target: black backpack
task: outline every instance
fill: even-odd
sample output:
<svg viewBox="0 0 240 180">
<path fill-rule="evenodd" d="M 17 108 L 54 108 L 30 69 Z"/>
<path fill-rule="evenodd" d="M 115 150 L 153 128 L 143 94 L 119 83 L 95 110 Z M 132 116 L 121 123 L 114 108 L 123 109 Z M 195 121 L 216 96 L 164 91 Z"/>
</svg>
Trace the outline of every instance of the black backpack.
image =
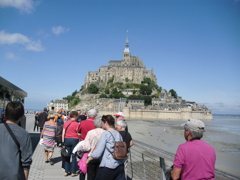
<svg viewBox="0 0 240 180">
<path fill-rule="evenodd" d="M 58 143 L 62 143 L 62 137 L 63 125 L 58 125 L 56 129 L 55 137 L 55 141 Z"/>
</svg>

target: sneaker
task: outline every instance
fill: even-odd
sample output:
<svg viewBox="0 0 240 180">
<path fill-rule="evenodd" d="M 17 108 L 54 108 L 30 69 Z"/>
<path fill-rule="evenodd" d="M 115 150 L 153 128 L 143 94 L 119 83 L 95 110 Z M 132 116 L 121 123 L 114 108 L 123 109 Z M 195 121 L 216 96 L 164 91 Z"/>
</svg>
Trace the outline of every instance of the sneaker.
<svg viewBox="0 0 240 180">
<path fill-rule="evenodd" d="M 67 176 L 71 174 L 67 172 L 66 172 L 65 171 L 64 176 Z"/>
<path fill-rule="evenodd" d="M 78 176 L 78 174 L 72 173 L 71 176 L 72 177 Z"/>
</svg>

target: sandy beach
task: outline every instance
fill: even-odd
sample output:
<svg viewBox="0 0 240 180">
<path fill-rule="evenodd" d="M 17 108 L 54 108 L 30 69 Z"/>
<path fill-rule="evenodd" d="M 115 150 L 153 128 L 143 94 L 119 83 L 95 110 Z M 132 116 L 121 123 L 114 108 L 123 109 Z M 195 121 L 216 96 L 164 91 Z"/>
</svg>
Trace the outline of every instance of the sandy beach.
<svg viewBox="0 0 240 180">
<path fill-rule="evenodd" d="M 179 126 L 186 121 L 154 120 L 127 120 L 128 125 L 129 127 L 129 131 L 132 136 L 132 138 L 145 143 L 175 154 L 178 146 L 186 141 L 183 136 L 183 128 Z M 240 177 L 240 171 L 239 173 L 240 165 L 240 135 L 235 134 L 229 131 L 222 130 L 217 128 L 218 124 L 215 125 L 212 121 L 204 121 L 206 125 L 206 131 L 204 134 L 203 140 L 207 142 L 215 148 L 217 156 L 216 168 L 223 171 L 227 172 Z"/>
</svg>

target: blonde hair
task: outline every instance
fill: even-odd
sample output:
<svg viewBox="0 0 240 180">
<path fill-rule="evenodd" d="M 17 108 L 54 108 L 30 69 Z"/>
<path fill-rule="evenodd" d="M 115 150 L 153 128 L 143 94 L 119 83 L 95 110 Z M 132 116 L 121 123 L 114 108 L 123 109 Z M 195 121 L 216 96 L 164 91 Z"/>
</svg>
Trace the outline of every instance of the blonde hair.
<svg viewBox="0 0 240 180">
<path fill-rule="evenodd" d="M 52 113 L 48 114 L 47 120 L 48 119 L 49 120 L 50 119 L 54 119 L 55 117 L 56 116 Z"/>
</svg>

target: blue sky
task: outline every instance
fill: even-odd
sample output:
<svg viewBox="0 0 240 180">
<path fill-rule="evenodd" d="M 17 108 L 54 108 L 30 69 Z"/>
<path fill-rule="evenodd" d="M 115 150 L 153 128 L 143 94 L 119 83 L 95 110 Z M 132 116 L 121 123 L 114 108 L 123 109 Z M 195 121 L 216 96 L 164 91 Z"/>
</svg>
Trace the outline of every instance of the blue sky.
<svg viewBox="0 0 240 180">
<path fill-rule="evenodd" d="M 167 90 L 174 89 L 183 99 L 207 105 L 215 113 L 221 113 L 240 114 L 240 0 L 234 0 L 135 0 L 104 0 L 100 1 L 66 0 L 41 0 L 37 1 L 27 0 L 0 0 L 0 76 L 11 82 L 27 92 L 28 96 L 25 101 L 25 109 L 41 109 L 52 100 L 59 99 L 68 95 L 82 86 L 86 75 L 88 71 L 96 71 L 102 65 L 107 65 L 109 60 L 121 60 L 126 38 L 126 31 L 128 30 L 130 53 L 142 59 L 147 69 L 154 69 L 158 81 L 158 85 Z"/>
</svg>

